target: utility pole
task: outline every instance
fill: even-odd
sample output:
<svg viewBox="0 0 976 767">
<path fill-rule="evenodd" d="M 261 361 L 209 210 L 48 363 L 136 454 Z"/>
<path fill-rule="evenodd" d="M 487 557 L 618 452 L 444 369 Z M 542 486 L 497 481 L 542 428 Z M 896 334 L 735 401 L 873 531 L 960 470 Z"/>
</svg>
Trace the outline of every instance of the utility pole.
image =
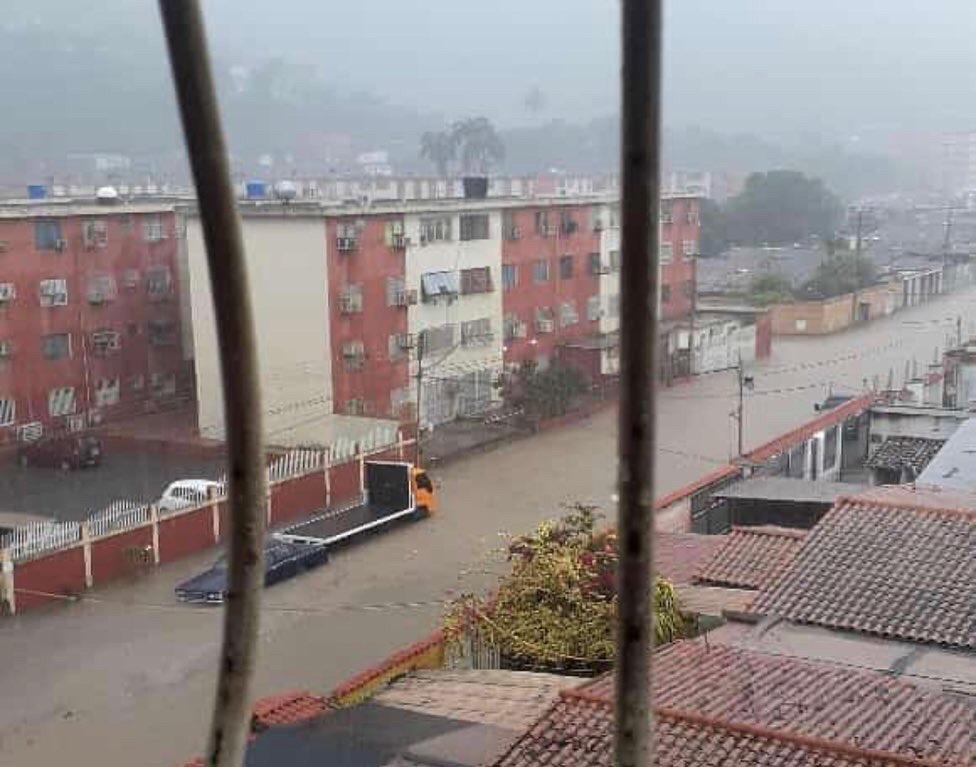
<svg viewBox="0 0 976 767">
<path fill-rule="evenodd" d="M 855 275 L 858 275 L 858 271 L 860 267 L 860 263 L 862 247 L 862 237 L 863 209 L 859 207 L 857 212 L 855 246 Z M 855 281 L 854 289 L 852 295 L 851 320 L 854 325 L 858 320 L 858 281 Z"/>
<path fill-rule="evenodd" d="M 943 253 L 943 272 L 942 277 L 944 290 L 945 288 L 946 272 L 949 259 L 949 254 L 951 246 L 951 231 L 953 224 L 953 213 L 954 209 L 950 204 L 946 210 L 946 216 L 944 224 L 944 236 L 942 249 Z"/>
<path fill-rule="evenodd" d="M 422 466 L 421 429 L 421 413 L 423 370 L 423 362 L 426 333 L 422 331 L 417 334 L 416 340 L 417 360 L 416 385 L 415 418 L 416 425 L 415 430 L 415 466 L 419 468 Z"/>
<path fill-rule="evenodd" d="M 748 387 L 751 391 L 754 386 L 754 377 L 744 375 L 744 369 L 740 352 L 736 368 L 737 373 L 738 395 L 738 402 L 735 417 L 737 424 L 737 457 L 742 458 L 744 449 L 744 390 Z"/>
</svg>

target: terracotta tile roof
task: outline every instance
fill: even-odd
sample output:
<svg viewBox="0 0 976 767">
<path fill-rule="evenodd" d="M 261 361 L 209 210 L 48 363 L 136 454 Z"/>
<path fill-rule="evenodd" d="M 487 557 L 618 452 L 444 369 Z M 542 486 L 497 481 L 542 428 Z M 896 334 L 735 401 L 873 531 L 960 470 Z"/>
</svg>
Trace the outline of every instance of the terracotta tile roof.
<svg viewBox="0 0 976 767">
<path fill-rule="evenodd" d="M 252 711 L 252 731 L 259 731 L 272 726 L 295 723 L 313 718 L 326 711 L 330 708 L 324 697 L 315 695 L 305 691 L 288 691 L 259 699 L 254 705 Z"/>
<path fill-rule="evenodd" d="M 654 539 L 654 569 L 658 574 L 676 584 L 692 583 L 695 572 L 716 553 L 722 543 L 722 536 L 718 536 L 689 533 L 674 533 L 658 532 Z"/>
<path fill-rule="evenodd" d="M 542 710 L 552 704 L 560 690 L 576 682 L 566 677 L 551 674 L 497 670 L 476 670 L 456 671 L 444 669 L 416 671 L 390 685 L 372 698 L 374 702 L 427 714 L 476 723 L 495 725 L 521 731 L 530 725 Z"/>
<path fill-rule="evenodd" d="M 728 587 L 759 589 L 774 583 L 793 559 L 805 536 L 805 531 L 772 526 L 736 527 L 727 536 L 715 536 L 722 542 L 715 554 L 698 568 L 695 575 L 698 581 Z"/>
<path fill-rule="evenodd" d="M 853 630 L 904 640 L 976 649 L 976 512 L 963 509 L 937 509 L 878 500 L 867 497 L 841 499 L 814 528 L 780 580 L 759 594 L 752 608 L 755 612 L 827 627 Z"/>
<path fill-rule="evenodd" d="M 945 440 L 914 437 L 896 436 L 887 438 L 871 455 L 864 464 L 869 468 L 876 468 L 899 469 L 906 467 L 913 471 L 915 476 L 925 468 L 945 443 Z"/>
<path fill-rule="evenodd" d="M 969 766 L 976 764 L 976 706 L 958 697 L 918 687 L 888 674 L 782 657 L 694 640 L 671 645 L 655 655 L 653 695 L 658 721 L 656 736 L 658 763 L 670 765 L 851 765 L 930 764 Z M 611 764 L 613 678 L 609 675 L 562 694 L 558 703 L 521 738 L 498 764 L 505 767 Z"/>
</svg>

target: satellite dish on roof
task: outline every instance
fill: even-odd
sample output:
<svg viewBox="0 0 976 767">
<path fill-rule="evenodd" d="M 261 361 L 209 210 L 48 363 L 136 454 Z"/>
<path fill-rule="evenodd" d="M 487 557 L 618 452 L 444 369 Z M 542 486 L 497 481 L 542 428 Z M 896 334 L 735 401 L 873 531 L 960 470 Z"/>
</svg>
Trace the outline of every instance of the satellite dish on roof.
<svg viewBox="0 0 976 767">
<path fill-rule="evenodd" d="M 111 186 L 104 186 L 97 189 L 96 194 L 97 201 L 101 204 L 116 204 L 119 200 L 119 194 L 115 187 Z"/>
</svg>

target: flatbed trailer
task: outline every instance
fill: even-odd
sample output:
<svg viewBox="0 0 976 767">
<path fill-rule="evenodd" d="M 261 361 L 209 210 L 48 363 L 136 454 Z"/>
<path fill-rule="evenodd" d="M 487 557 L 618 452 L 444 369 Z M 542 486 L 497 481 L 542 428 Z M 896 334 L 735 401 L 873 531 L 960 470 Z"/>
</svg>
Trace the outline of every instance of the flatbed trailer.
<svg viewBox="0 0 976 767">
<path fill-rule="evenodd" d="M 406 518 L 420 518 L 426 515 L 428 507 L 417 503 L 416 485 L 418 480 L 418 473 L 411 464 L 402 462 L 368 461 L 365 465 L 365 494 L 359 502 L 342 508 L 330 510 L 280 530 L 275 536 L 282 540 L 306 543 L 318 543 L 331 546 L 346 542 L 358 536 L 384 527 L 398 520 Z"/>
</svg>

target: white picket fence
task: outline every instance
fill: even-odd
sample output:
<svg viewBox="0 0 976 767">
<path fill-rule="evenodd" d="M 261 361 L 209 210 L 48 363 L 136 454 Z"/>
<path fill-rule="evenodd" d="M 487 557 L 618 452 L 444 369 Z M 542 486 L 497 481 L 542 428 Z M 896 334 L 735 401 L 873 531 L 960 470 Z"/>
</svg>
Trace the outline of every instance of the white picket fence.
<svg viewBox="0 0 976 767">
<path fill-rule="evenodd" d="M 395 444 L 398 437 L 396 427 L 378 427 L 358 440 L 340 438 L 328 446 L 295 449 L 273 460 L 268 467 L 268 482 L 278 482 L 324 469 L 327 459 L 329 467 L 344 463 L 358 455 L 378 452 Z M 82 522 L 34 522 L 17 528 L 0 537 L 0 549 L 8 549 L 14 562 L 22 561 L 46 552 L 55 551 L 79 543 L 82 538 Z M 95 538 L 140 527 L 151 522 L 152 502 L 120 500 L 99 511 L 88 516 L 86 522 L 89 538 Z M 222 475 L 217 480 L 226 487 L 226 477 Z"/>
<path fill-rule="evenodd" d="M 14 529 L 0 537 L 0 548 L 8 549 L 14 562 L 25 560 L 44 552 L 58 550 L 78 543 L 81 539 L 81 524 L 77 522 L 34 522 Z"/>
</svg>

